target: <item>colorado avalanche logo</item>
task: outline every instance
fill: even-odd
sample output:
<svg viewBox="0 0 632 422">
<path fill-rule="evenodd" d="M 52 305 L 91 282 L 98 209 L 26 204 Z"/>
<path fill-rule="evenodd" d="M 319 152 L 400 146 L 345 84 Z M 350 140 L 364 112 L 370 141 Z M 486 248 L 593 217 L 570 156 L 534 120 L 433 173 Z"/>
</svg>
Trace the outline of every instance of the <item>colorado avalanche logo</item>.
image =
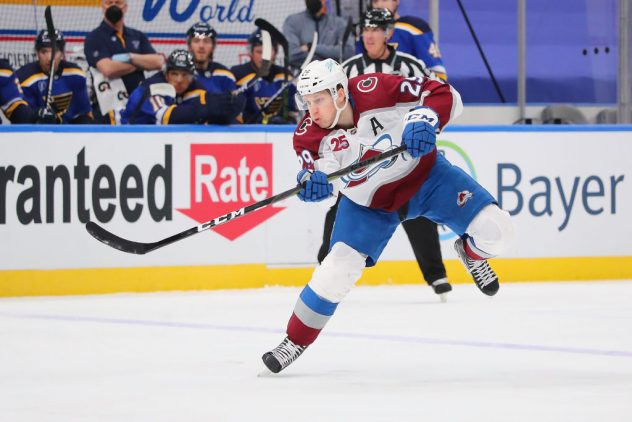
<svg viewBox="0 0 632 422">
<path fill-rule="evenodd" d="M 466 203 L 473 195 L 472 193 L 466 190 L 466 191 L 459 192 L 457 195 L 457 205 L 460 207 L 464 207 Z"/>
<path fill-rule="evenodd" d="M 378 81 L 377 77 L 367 77 L 369 78 L 363 79 L 357 83 L 357 88 L 360 92 L 367 93 L 373 91 L 377 86 Z"/>
<path fill-rule="evenodd" d="M 307 117 L 295 132 L 295 134 L 299 136 L 304 134 L 307 133 L 308 128 L 313 124 L 311 117 Z"/>
<path fill-rule="evenodd" d="M 381 162 L 370 167 L 363 167 L 345 176 L 341 177 L 341 181 L 345 183 L 345 187 L 349 188 L 364 183 L 381 169 L 391 167 L 396 161 L 398 157 L 397 156 Z M 387 151 L 395 148 L 390 134 L 383 134 L 375 141 L 373 145 L 360 145 L 359 159 L 356 162 L 362 161 Z"/>
</svg>

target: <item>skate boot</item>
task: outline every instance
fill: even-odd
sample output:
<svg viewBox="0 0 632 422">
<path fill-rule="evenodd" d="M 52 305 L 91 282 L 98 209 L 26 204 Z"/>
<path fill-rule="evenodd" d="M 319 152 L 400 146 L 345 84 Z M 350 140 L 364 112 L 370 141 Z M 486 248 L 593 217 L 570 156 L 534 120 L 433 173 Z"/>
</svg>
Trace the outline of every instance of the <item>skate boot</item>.
<svg viewBox="0 0 632 422">
<path fill-rule="evenodd" d="M 431 283 L 431 286 L 436 294 L 439 295 L 441 301 L 446 303 L 447 299 L 447 293 L 451 291 L 452 287 L 446 278 L 441 278 Z"/>
<path fill-rule="evenodd" d="M 498 277 L 485 259 L 481 260 L 476 260 L 469 257 L 465 252 L 463 239 L 460 238 L 455 241 L 454 247 L 461 261 L 467 270 L 472 276 L 478 288 L 485 294 L 489 296 L 495 295 L 499 289 Z"/>
<path fill-rule="evenodd" d="M 271 351 L 265 353 L 262 357 L 263 362 L 268 369 L 273 373 L 278 373 L 284 369 L 301 355 L 306 350 L 307 346 L 298 345 L 294 343 L 286 337 L 281 343 L 281 344 Z"/>
</svg>

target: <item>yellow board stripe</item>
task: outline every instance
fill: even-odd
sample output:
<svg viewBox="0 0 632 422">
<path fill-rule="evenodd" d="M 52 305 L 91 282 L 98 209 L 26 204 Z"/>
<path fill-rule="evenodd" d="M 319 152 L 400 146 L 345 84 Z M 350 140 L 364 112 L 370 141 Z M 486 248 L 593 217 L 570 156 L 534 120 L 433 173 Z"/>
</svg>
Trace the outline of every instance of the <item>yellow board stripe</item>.
<svg viewBox="0 0 632 422">
<path fill-rule="evenodd" d="M 101 0 L 36 0 L 34 5 L 41 6 L 78 6 L 83 7 L 87 6 L 92 7 L 100 7 Z M 12 4 L 33 6 L 33 0 L 0 0 L 0 4 Z"/>
<path fill-rule="evenodd" d="M 268 267 L 262 264 L 245 264 L 244 265 L 171 267 L 49 270 L 22 270 L 0 271 L 0 297 L 73 295 L 184 290 L 204 290 L 258 288 L 271 285 L 290 286 L 303 286 L 308 282 L 313 271 L 311 267 L 289 268 Z M 529 281 L 575 281 L 632 279 L 632 256 L 620 257 L 606 257 L 493 259 L 493 266 L 503 283 Z M 424 284 L 419 269 L 415 261 L 385 261 L 365 271 L 358 284 L 367 285 L 400 284 Z M 445 260 L 449 281 L 454 284 L 473 282 L 457 260 Z"/>
</svg>

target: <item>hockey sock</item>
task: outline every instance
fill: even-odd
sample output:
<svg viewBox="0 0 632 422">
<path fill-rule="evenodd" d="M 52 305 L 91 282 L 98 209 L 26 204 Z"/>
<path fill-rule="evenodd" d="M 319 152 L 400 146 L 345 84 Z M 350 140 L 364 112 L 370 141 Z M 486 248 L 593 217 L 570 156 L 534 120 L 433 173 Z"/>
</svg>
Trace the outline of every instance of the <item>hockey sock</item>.
<svg viewBox="0 0 632 422">
<path fill-rule="evenodd" d="M 307 285 L 302 291 L 296 304 L 292 315 L 288 323 L 287 330 L 287 334 L 289 339 L 296 344 L 303 346 L 307 346 L 314 342 L 328 321 L 334 313 L 338 305 L 320 297 Z"/>
</svg>

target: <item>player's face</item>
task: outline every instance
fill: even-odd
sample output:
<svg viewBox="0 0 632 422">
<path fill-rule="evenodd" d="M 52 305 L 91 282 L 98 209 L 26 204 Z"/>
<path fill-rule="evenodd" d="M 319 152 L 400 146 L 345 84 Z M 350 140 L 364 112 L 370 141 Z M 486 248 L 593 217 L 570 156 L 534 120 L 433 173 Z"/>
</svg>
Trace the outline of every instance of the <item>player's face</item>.
<svg viewBox="0 0 632 422">
<path fill-rule="evenodd" d="M 263 60 L 262 55 L 263 47 L 260 45 L 256 46 L 254 46 L 251 51 L 251 58 L 253 62 L 257 68 L 261 67 Z M 274 62 L 276 57 L 276 52 L 273 48 L 271 59 L 272 62 Z"/>
<path fill-rule="evenodd" d="M 374 8 L 388 8 L 394 16 L 396 12 L 399 5 L 399 0 L 372 0 L 370 5 Z"/>
<path fill-rule="evenodd" d="M 364 46 L 370 58 L 377 58 L 384 52 L 384 48 L 386 44 L 387 40 L 387 33 L 384 29 L 378 28 L 371 28 L 367 27 L 363 28 L 362 35 Z"/>
<path fill-rule="evenodd" d="M 43 70 L 47 72 L 50 68 L 51 64 L 51 48 L 45 47 L 37 51 L 38 62 Z M 56 49 L 55 56 L 55 70 L 57 67 L 62 57 L 62 52 Z"/>
<path fill-rule="evenodd" d="M 175 89 L 178 95 L 182 95 L 190 84 L 192 82 L 193 76 L 192 74 L 186 71 L 182 70 L 169 70 L 166 75 L 167 82 L 172 85 Z"/>
<path fill-rule="evenodd" d="M 312 119 L 319 127 L 324 128 L 331 126 L 336 115 L 336 110 L 334 105 L 333 98 L 329 92 L 325 90 L 317 93 L 304 95 L 303 100 L 307 106 Z"/>
<path fill-rule="evenodd" d="M 209 37 L 193 37 L 189 43 L 189 50 L 194 57 L 195 62 L 201 63 L 205 63 L 209 60 L 214 49 L 214 45 L 212 39 Z"/>
</svg>

